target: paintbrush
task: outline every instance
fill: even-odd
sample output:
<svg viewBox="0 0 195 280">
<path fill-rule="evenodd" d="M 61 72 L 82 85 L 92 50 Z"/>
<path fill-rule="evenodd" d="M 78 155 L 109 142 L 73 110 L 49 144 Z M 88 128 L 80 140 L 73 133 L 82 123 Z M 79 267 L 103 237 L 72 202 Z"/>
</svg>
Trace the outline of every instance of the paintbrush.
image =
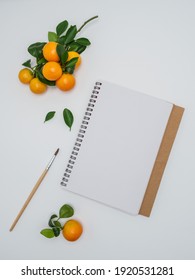
<svg viewBox="0 0 195 280">
<path fill-rule="evenodd" d="M 34 195 L 40 185 L 50 168 L 55 158 L 59 151 L 59 149 L 58 148 L 49 162 L 45 169 L 39 178 L 32 190 L 25 202 L 23 206 L 18 214 L 15 219 L 13 223 L 10 228 L 10 231 L 12 231 L 20 218 L 26 208 Z"/>
</svg>

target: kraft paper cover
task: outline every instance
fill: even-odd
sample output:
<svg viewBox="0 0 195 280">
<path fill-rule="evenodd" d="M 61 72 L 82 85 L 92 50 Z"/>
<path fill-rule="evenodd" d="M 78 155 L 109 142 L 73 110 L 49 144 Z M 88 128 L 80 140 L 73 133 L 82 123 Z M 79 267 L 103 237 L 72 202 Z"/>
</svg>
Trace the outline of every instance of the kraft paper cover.
<svg viewBox="0 0 195 280">
<path fill-rule="evenodd" d="M 184 110 L 184 108 L 174 105 L 168 121 L 167 125 L 159 150 L 150 178 L 144 197 L 139 213 L 141 215 L 149 217 L 151 213 L 154 202 L 158 191 L 163 174 L 170 154 L 176 135 L 181 121 Z"/>
</svg>

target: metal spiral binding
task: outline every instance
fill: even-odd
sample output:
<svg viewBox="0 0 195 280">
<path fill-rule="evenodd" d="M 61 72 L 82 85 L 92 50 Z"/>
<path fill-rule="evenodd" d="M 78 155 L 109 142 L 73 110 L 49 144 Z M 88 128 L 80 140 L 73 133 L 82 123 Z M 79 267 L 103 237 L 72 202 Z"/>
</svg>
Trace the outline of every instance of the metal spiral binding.
<svg viewBox="0 0 195 280">
<path fill-rule="evenodd" d="M 61 183 L 62 186 L 66 187 L 72 172 L 74 165 L 84 138 L 87 127 L 89 122 L 99 93 L 100 87 L 103 84 L 100 82 L 96 82 L 94 88 L 90 97 L 88 105 L 80 127 L 79 132 L 77 136 L 76 141 L 75 143 L 71 154 Z"/>
</svg>

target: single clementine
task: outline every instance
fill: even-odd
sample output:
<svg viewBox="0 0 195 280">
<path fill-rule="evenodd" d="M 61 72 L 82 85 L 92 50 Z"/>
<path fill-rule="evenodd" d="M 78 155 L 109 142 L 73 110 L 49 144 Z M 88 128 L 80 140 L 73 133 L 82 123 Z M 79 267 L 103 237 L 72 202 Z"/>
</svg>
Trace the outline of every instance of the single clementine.
<svg viewBox="0 0 195 280">
<path fill-rule="evenodd" d="M 48 42 L 48 43 L 44 45 L 43 50 L 43 54 L 44 58 L 48 61 L 53 61 L 58 62 L 60 59 L 57 53 L 56 47 L 57 49 L 57 43 L 55 42 Z"/>
<path fill-rule="evenodd" d="M 42 71 L 43 75 L 47 80 L 51 81 L 55 81 L 61 77 L 62 73 L 62 69 L 59 63 L 51 61 L 52 62 L 47 62 L 43 67 Z"/>
<path fill-rule="evenodd" d="M 74 76 L 73 75 L 68 73 L 64 73 L 56 82 L 56 85 L 60 90 L 65 91 L 71 90 L 75 85 L 76 81 Z"/>
<path fill-rule="evenodd" d="M 68 53 L 68 57 L 67 61 L 71 60 L 73 58 L 78 57 L 78 61 L 76 63 L 75 68 L 78 68 L 80 66 L 81 62 L 81 58 L 80 54 L 74 51 L 69 51 Z"/>
<path fill-rule="evenodd" d="M 47 87 L 47 85 L 43 83 L 37 78 L 33 78 L 30 82 L 30 89 L 33 93 L 38 94 L 44 93 L 46 91 Z"/>
<path fill-rule="evenodd" d="M 64 226 L 62 232 L 63 235 L 65 239 L 67 239 L 69 241 L 76 241 L 81 235 L 83 231 L 83 228 L 80 222 L 76 220 L 72 220 L 74 219 L 67 221 Z"/>
<path fill-rule="evenodd" d="M 33 78 L 33 73 L 30 69 L 26 68 L 24 68 L 20 70 L 18 76 L 18 77 L 20 81 L 21 82 L 25 84 L 31 83 L 30 82 Z"/>
</svg>

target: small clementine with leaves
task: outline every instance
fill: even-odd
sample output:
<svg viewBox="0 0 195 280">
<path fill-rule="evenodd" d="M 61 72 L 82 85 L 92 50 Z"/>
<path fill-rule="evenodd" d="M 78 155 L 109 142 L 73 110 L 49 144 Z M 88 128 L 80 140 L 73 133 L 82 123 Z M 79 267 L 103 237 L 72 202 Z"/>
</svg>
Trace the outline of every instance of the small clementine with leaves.
<svg viewBox="0 0 195 280">
<path fill-rule="evenodd" d="M 65 204 L 60 208 L 59 212 L 59 216 L 55 214 L 52 215 L 49 220 L 48 224 L 50 228 L 46 228 L 42 230 L 41 231 L 40 233 L 47 238 L 52 238 L 60 236 L 61 231 L 64 238 L 69 241 L 76 241 L 81 235 L 83 231 L 83 227 L 81 223 L 77 220 L 73 219 L 69 220 L 62 226 L 60 219 L 68 218 L 72 217 L 74 213 L 74 209 L 69 205 Z"/>
<path fill-rule="evenodd" d="M 80 222 L 76 220 L 72 220 L 74 219 L 67 221 L 64 226 L 62 232 L 63 235 L 66 240 L 71 241 L 76 241 L 81 235 L 83 231 L 83 228 Z"/>
<path fill-rule="evenodd" d="M 57 62 L 61 59 L 59 57 L 56 49 L 58 44 L 55 42 L 48 42 L 48 43 L 44 45 L 43 50 L 43 54 L 44 58 L 48 61 L 52 61 Z"/>
<path fill-rule="evenodd" d="M 43 83 L 37 78 L 33 78 L 30 82 L 30 89 L 33 93 L 37 94 L 41 94 L 45 92 L 47 88 L 47 85 Z"/>
<path fill-rule="evenodd" d="M 42 71 L 43 75 L 47 80 L 51 81 L 55 81 L 61 77 L 62 73 L 62 69 L 59 63 L 51 61 L 52 62 L 47 62 L 43 67 Z"/>
<path fill-rule="evenodd" d="M 71 90 L 75 85 L 76 81 L 74 76 L 73 75 L 68 73 L 64 73 L 56 82 L 56 85 L 60 90 L 65 91 Z"/>
<path fill-rule="evenodd" d="M 33 78 L 33 73 L 30 69 L 26 68 L 24 68 L 20 70 L 18 76 L 19 79 L 21 83 L 27 84 L 30 83 L 30 82 Z"/>
</svg>

